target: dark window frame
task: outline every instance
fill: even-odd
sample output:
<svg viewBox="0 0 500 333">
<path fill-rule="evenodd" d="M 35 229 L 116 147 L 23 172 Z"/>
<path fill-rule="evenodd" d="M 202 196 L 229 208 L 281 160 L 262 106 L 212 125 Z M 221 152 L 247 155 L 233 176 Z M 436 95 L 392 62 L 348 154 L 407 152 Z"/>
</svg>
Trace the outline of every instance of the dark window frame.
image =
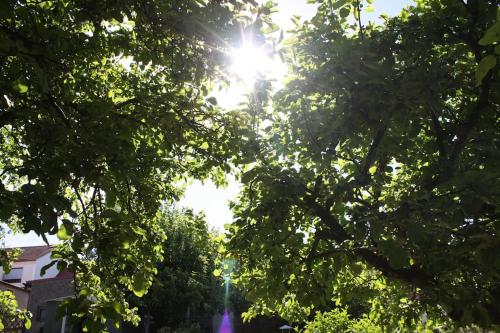
<svg viewBox="0 0 500 333">
<path fill-rule="evenodd" d="M 22 276 L 24 268 L 25 267 L 13 267 L 9 273 L 4 273 L 3 278 L 2 276 L 2 281 L 10 283 L 20 283 L 22 280 Z M 7 276 L 13 272 L 15 270 L 20 270 L 20 277 L 18 278 L 6 278 L 6 276 Z"/>
<path fill-rule="evenodd" d="M 46 318 L 47 312 L 46 313 L 47 309 L 45 306 L 38 306 L 37 310 L 36 319 L 36 320 L 40 322 L 44 322 Z"/>
</svg>

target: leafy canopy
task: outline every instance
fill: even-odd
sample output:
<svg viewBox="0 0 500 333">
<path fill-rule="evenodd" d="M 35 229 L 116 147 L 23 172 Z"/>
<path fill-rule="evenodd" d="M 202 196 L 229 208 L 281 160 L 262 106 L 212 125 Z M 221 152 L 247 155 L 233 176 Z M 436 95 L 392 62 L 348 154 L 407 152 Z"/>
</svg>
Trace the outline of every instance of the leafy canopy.
<svg viewBox="0 0 500 333">
<path fill-rule="evenodd" d="M 168 238 L 163 243 L 164 258 L 157 266 L 158 272 L 147 295 L 134 301 L 139 305 L 139 310 L 151 316 L 156 327 L 168 327 L 172 329 L 176 329 L 183 325 L 210 320 L 215 313 L 222 311 L 223 290 L 222 285 L 222 278 L 218 278 L 213 275 L 218 255 L 215 234 L 209 231 L 203 214 L 196 214 L 189 210 L 168 209 L 162 213 L 162 226 Z"/>
<path fill-rule="evenodd" d="M 13 293 L 8 290 L 0 290 L 0 331 L 3 331 L 5 329 L 22 328 L 23 325 L 28 330 L 31 326 L 31 314 L 27 311 L 18 309 L 18 304 Z"/>
<path fill-rule="evenodd" d="M 28 330 L 31 326 L 30 313 L 25 310 L 20 310 L 14 294 L 9 290 L 0 290 L 0 332 L 7 328 L 12 328 L 21 327 L 23 324 Z M 4 229 L 0 225 L 0 263 L 2 263 L 1 269 L 5 272 L 10 272 L 12 268 L 11 265 L 13 260 L 15 260 L 20 254 L 20 250 L 12 250 L 6 251 L 3 244 L 6 233 Z"/>
<path fill-rule="evenodd" d="M 226 61 L 225 49 L 239 34 L 247 2 L 238 0 L 210 1 L 190 0 L 175 1 L 101 1 L 59 0 L 53 1 L 5 0 L 0 5 L 0 220 L 11 228 L 24 232 L 35 231 L 38 235 L 55 234 L 64 242 L 54 252 L 54 262 L 60 269 L 67 268 L 76 273 L 75 283 L 76 297 L 67 301 L 74 323 L 81 325 L 85 331 L 104 331 L 107 318 L 119 323 L 122 319 L 137 323 L 136 310 L 129 307 L 124 296 L 130 291 L 139 297 L 145 294 L 156 271 L 156 262 L 161 259 L 164 234 L 158 213 L 161 202 L 177 200 L 180 194 L 179 181 L 186 177 L 203 178 L 211 176 L 220 184 L 223 171 L 228 171 L 233 152 L 237 149 L 238 113 L 221 113 L 214 99 L 206 97 Z M 243 17 L 237 21 L 236 11 Z"/>
<path fill-rule="evenodd" d="M 417 328 L 424 312 L 437 320 L 451 319 L 458 324 L 476 323 L 484 327 L 500 324 L 500 268 L 499 205 L 500 201 L 499 44 L 499 13 L 497 1 L 429 1 L 420 1 L 394 18 L 386 18 L 382 26 L 371 24 L 361 25 L 361 1 L 318 1 L 318 12 L 312 20 L 297 28 L 289 43 L 287 61 L 293 70 L 286 86 L 269 101 L 264 91 L 258 89 L 247 111 L 266 120 L 254 137 L 248 137 L 249 163 L 242 174 L 243 192 L 233 208 L 237 220 L 229 229 L 229 252 L 241 260 L 243 270 L 238 280 L 254 303 L 254 314 L 276 312 L 294 321 L 305 320 L 311 311 L 343 307 L 353 313 L 356 303 L 383 327 Z"/>
</svg>

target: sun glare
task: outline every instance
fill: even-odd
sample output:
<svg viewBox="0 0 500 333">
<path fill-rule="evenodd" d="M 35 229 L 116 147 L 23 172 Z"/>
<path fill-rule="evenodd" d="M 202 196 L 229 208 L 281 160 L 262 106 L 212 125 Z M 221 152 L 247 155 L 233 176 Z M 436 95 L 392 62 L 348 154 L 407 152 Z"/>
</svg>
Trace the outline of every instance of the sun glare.
<svg viewBox="0 0 500 333">
<path fill-rule="evenodd" d="M 232 50 L 231 55 L 231 62 L 229 66 L 230 83 L 228 88 L 213 92 L 214 97 L 216 97 L 220 106 L 226 109 L 231 109 L 235 107 L 246 100 L 246 96 L 252 89 L 255 82 L 260 78 L 272 80 L 275 88 L 280 87 L 287 72 L 287 67 L 278 56 L 274 55 L 272 51 L 269 50 L 269 46 L 257 46 L 247 41 L 241 46 Z"/>
<path fill-rule="evenodd" d="M 258 47 L 252 44 L 245 44 L 239 48 L 234 50 L 232 56 L 232 64 L 230 70 L 238 79 L 242 80 L 245 85 L 249 86 L 253 84 L 260 76 L 265 77 L 272 73 L 272 64 L 273 60 L 272 57 L 264 47 Z"/>
</svg>

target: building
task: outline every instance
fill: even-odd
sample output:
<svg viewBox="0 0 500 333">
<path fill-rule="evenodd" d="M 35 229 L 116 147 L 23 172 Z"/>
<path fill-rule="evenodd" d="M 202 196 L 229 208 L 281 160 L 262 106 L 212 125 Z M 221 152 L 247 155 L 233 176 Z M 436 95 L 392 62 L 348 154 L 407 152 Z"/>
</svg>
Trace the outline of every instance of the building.
<svg viewBox="0 0 500 333">
<path fill-rule="evenodd" d="M 0 266 L 0 281 L 20 288 L 24 288 L 27 281 L 30 281 L 55 277 L 59 273 L 55 265 L 48 269 L 43 277 L 40 274 L 41 268 L 50 263 L 51 259 L 50 257 L 52 250 L 52 246 L 35 246 L 31 247 L 21 247 L 22 253 L 12 265 L 12 270 L 8 273 L 3 272 L 3 270 Z"/>
<path fill-rule="evenodd" d="M 58 271 L 56 264 L 50 267 L 42 277 L 40 272 L 43 267 L 51 263 L 52 246 L 48 246 L 21 247 L 22 253 L 12 265 L 12 270 L 8 273 L 3 272 L 0 267 L 0 290 L 9 290 L 13 292 L 18 302 L 19 308 L 28 310 L 32 313 L 31 326 L 25 333 L 76 333 L 82 330 L 76 327 L 71 328 L 65 317 L 57 318 L 56 312 L 59 305 L 63 300 L 74 296 L 74 274 L 68 270 Z M 139 333 L 148 332 L 148 320 L 144 320 L 138 328 L 125 325 L 120 331 L 114 328 L 113 324 L 108 322 L 108 330 L 113 333 L 124 332 Z"/>
<path fill-rule="evenodd" d="M 29 299 L 27 308 L 32 314 L 32 327 L 26 332 L 31 333 L 56 333 L 67 332 L 66 317 L 58 319 L 56 315 L 57 306 L 63 300 L 74 295 L 73 273 L 65 270 L 53 277 L 33 280 L 25 282 L 29 292 Z"/>
<path fill-rule="evenodd" d="M 32 324 L 31 328 L 26 332 L 31 333 L 60 333 L 69 331 L 65 318 L 57 319 L 56 314 L 57 305 L 64 299 L 68 297 L 73 297 L 74 293 L 73 279 L 74 277 L 73 273 L 65 270 L 60 272 L 55 265 L 48 268 L 43 276 L 41 276 L 41 269 L 52 262 L 51 255 L 53 247 L 49 246 L 33 246 L 20 248 L 23 252 L 12 265 L 12 269 L 9 273 L 5 273 L 0 267 L 0 290 L 9 290 L 14 293 L 20 309 L 27 309 L 31 312 L 33 316 L 31 320 Z"/>
<path fill-rule="evenodd" d="M 19 309 L 26 309 L 28 306 L 29 295 L 29 291 L 27 289 L 19 287 L 16 286 L 6 282 L 0 281 L 0 291 L 11 291 L 14 295 L 17 301 Z"/>
</svg>

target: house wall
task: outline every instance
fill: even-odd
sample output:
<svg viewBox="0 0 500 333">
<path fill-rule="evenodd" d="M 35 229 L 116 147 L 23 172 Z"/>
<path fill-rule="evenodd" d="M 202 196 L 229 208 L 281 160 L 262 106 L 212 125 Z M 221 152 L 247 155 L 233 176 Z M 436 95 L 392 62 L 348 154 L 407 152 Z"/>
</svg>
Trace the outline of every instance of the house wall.
<svg viewBox="0 0 500 333">
<path fill-rule="evenodd" d="M 0 282 L 0 290 L 5 291 L 3 290 L 8 290 L 12 292 L 14 295 L 18 304 L 18 308 L 21 309 L 26 309 L 28 305 L 29 296 L 29 292 L 27 290 L 23 290 L 19 288 L 11 286 L 11 284 Z"/>
<path fill-rule="evenodd" d="M 33 281 L 32 283 L 28 305 L 28 309 L 33 315 L 31 328 L 26 332 L 31 333 L 39 333 L 41 327 L 53 329 L 54 318 L 49 318 L 53 303 L 48 301 L 65 297 L 70 297 L 74 295 L 73 278 L 63 279 L 54 278 L 56 279 L 48 279 Z M 41 321 L 37 319 L 38 309 L 45 306 L 48 311 L 47 314 L 47 320 Z"/>
<path fill-rule="evenodd" d="M 59 272 L 56 265 L 53 266 L 48 269 L 43 277 L 40 274 L 41 269 L 52 261 L 51 258 L 51 252 L 50 252 L 40 257 L 35 261 L 28 261 L 14 262 L 12 265 L 13 268 L 23 267 L 23 271 L 20 283 L 10 283 L 21 288 L 25 282 L 34 280 L 51 278 L 56 277 Z M 2 280 L 4 275 L 4 270 L 0 266 L 0 280 Z"/>
<path fill-rule="evenodd" d="M 22 285 L 27 281 L 33 280 L 34 276 L 36 262 L 34 261 L 25 262 L 17 262 L 13 263 L 12 268 L 19 267 L 23 267 L 23 271 L 20 286 L 24 286 Z"/>
<path fill-rule="evenodd" d="M 10 283 L 18 287 L 23 287 L 23 283 L 27 281 L 33 280 L 35 275 L 35 268 L 36 262 L 34 261 L 24 261 L 20 262 L 14 262 L 11 267 L 15 268 L 22 267 L 23 269 L 22 275 L 20 283 Z M 0 280 L 2 280 L 4 275 L 4 271 L 0 268 Z"/>
<path fill-rule="evenodd" d="M 50 263 L 51 263 L 51 252 L 48 253 L 38 258 L 36 261 L 34 273 L 34 280 L 52 278 L 56 276 L 59 272 L 57 269 L 57 265 L 53 265 L 48 269 L 43 277 L 40 274 L 41 269 L 46 265 Z"/>
</svg>

